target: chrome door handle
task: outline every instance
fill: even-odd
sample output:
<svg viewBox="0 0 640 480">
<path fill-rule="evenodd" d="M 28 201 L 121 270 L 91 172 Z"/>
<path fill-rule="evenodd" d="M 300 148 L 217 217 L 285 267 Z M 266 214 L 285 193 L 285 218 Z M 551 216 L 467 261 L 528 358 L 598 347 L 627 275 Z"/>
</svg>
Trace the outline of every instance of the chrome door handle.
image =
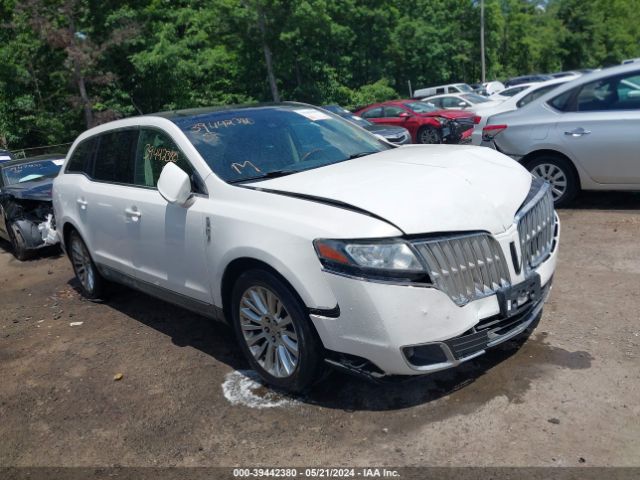
<svg viewBox="0 0 640 480">
<path fill-rule="evenodd" d="M 134 207 L 133 208 L 129 208 L 125 209 L 125 213 L 127 217 L 129 217 L 134 221 L 138 221 L 141 216 L 141 212 L 139 211 Z"/>
<path fill-rule="evenodd" d="M 88 202 L 85 200 L 81 198 L 78 198 L 77 200 L 77 204 L 79 205 L 81 209 L 86 209 Z"/>
<path fill-rule="evenodd" d="M 591 132 L 592 131 L 585 130 L 582 128 L 576 128 L 576 129 L 569 131 L 565 131 L 564 134 L 568 136 L 577 137 L 590 134 Z"/>
</svg>

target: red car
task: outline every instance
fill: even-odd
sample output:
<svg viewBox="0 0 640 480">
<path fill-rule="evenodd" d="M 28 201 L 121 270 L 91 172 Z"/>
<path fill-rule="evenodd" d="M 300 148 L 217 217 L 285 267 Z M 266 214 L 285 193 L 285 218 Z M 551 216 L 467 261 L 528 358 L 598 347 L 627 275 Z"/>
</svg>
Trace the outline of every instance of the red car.
<svg viewBox="0 0 640 480">
<path fill-rule="evenodd" d="M 429 144 L 434 143 L 461 143 L 469 140 L 475 124 L 479 122 L 479 118 L 470 112 L 461 110 L 441 110 L 426 102 L 415 100 L 394 100 L 370 105 L 355 112 L 359 116 L 377 124 L 404 127 L 411 133 L 413 143 Z"/>
</svg>

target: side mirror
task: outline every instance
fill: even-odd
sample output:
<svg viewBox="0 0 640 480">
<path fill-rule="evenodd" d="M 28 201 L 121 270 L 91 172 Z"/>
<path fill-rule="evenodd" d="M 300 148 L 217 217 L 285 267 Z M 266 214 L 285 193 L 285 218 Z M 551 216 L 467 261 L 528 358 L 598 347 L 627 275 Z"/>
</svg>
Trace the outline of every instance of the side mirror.
<svg viewBox="0 0 640 480">
<path fill-rule="evenodd" d="M 462 101 L 461 100 L 458 104 L 459 107 L 464 108 L 467 106 L 466 102 Z"/>
<path fill-rule="evenodd" d="M 167 202 L 183 206 L 187 203 L 191 195 L 191 182 L 189 176 L 183 170 L 173 163 L 169 162 L 163 168 L 158 181 L 157 187 L 160 194 Z"/>
<path fill-rule="evenodd" d="M 406 119 L 410 117 L 411 115 L 407 112 L 402 112 L 398 114 L 398 117 Z"/>
</svg>

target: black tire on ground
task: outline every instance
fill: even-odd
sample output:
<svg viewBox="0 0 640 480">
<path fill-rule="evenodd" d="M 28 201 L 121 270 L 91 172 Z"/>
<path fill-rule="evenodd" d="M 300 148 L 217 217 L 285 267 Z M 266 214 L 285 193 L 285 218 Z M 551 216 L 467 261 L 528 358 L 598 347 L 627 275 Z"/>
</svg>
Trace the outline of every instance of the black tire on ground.
<svg viewBox="0 0 640 480">
<path fill-rule="evenodd" d="M 27 249 L 26 243 L 23 236 L 21 231 L 17 225 L 13 224 L 9 224 L 8 227 L 9 236 L 11 237 L 11 242 L 13 249 L 13 253 L 16 259 L 23 261 L 27 260 L 32 257 L 32 252 Z"/>
<path fill-rule="evenodd" d="M 69 235 L 67 248 L 74 272 L 78 281 L 82 295 L 88 299 L 93 301 L 97 301 L 103 299 L 105 295 L 107 282 L 101 275 L 96 267 L 84 242 L 77 231 L 73 230 Z"/>
<path fill-rule="evenodd" d="M 252 269 L 241 274 L 234 286 L 231 296 L 231 312 L 233 328 L 243 353 L 252 367 L 268 384 L 292 393 L 301 393 L 310 387 L 321 375 L 323 367 L 323 357 L 321 343 L 306 313 L 306 308 L 289 286 L 275 274 L 263 269 Z M 297 363 L 290 373 L 284 372 L 285 376 L 274 376 L 255 358 L 248 344 L 254 336 L 263 335 L 263 339 L 253 343 L 253 349 L 264 349 L 264 359 L 260 359 L 267 365 L 267 355 L 269 351 L 269 340 L 280 341 L 280 333 L 288 334 L 276 322 L 267 324 L 254 321 L 248 321 L 246 316 L 240 312 L 243 295 L 256 288 L 263 293 L 265 289 L 273 293 L 283 307 L 280 325 L 290 323 L 286 328 L 291 329 L 297 338 Z M 273 355 L 271 364 L 278 361 L 278 347 L 272 347 Z M 254 331 L 243 330 L 242 323 L 251 327 Z M 261 317 L 252 310 L 256 317 Z M 248 340 L 245 335 L 252 336 Z M 244 309 L 248 308 L 245 302 Z"/>
<path fill-rule="evenodd" d="M 580 190 L 579 179 L 572 164 L 566 159 L 560 156 L 550 155 L 542 155 L 528 161 L 524 165 L 531 173 L 550 182 L 554 188 L 554 203 L 556 207 L 563 207 L 569 205 L 575 198 Z M 554 177 L 558 183 L 554 185 Z"/>
<path fill-rule="evenodd" d="M 417 138 L 417 143 L 422 144 L 437 144 L 442 143 L 441 132 L 436 127 L 430 126 L 424 126 L 418 131 Z"/>
</svg>

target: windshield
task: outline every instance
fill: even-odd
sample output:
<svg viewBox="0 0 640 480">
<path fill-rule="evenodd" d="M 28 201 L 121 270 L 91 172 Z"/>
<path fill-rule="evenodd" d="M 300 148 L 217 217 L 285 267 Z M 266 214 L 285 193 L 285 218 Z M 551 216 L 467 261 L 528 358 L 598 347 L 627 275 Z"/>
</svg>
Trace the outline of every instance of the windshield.
<svg viewBox="0 0 640 480">
<path fill-rule="evenodd" d="M 416 113 L 429 113 L 439 110 L 433 104 L 425 101 L 423 102 L 411 102 L 405 103 L 405 107 L 406 106 Z"/>
<path fill-rule="evenodd" d="M 457 84 L 456 87 L 462 92 L 473 92 L 473 90 L 468 84 L 464 83 L 462 84 Z"/>
<path fill-rule="evenodd" d="M 54 160 L 45 160 L 34 162 L 22 163 L 9 166 L 2 168 L 2 175 L 5 185 L 11 185 L 39 179 L 46 178 L 51 178 L 56 177 L 64 160 L 62 159 L 56 159 Z"/>
<path fill-rule="evenodd" d="M 520 87 L 515 87 L 506 89 L 500 92 L 498 92 L 498 95 L 503 96 L 512 97 L 516 95 L 518 93 L 528 88 L 528 86 L 518 86 Z"/>
<path fill-rule="evenodd" d="M 477 94 L 462 94 L 461 97 L 475 104 L 480 103 L 484 103 L 489 101 L 487 98 Z"/>
<path fill-rule="evenodd" d="M 236 182 L 298 172 L 320 167 L 393 148 L 381 140 L 333 114 L 307 106 L 271 106 L 219 111 L 187 117 L 180 117 L 172 119 L 185 133 L 212 170 L 225 181 Z"/>
</svg>

